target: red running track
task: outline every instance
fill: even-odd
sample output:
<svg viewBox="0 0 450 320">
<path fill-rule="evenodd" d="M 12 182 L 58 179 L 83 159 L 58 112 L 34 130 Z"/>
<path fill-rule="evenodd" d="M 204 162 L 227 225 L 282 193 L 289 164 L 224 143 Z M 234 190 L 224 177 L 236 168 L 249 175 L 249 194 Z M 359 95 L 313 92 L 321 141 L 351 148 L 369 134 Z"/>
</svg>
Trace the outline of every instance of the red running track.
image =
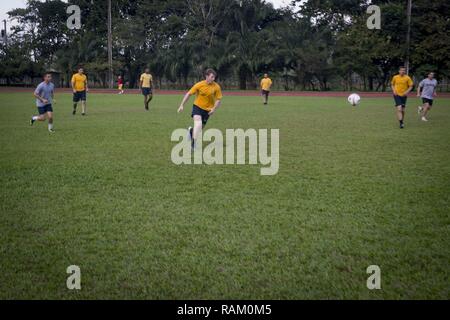
<svg viewBox="0 0 450 320">
<path fill-rule="evenodd" d="M 329 92 L 331 91 L 324 92 L 302 91 L 273 91 L 270 96 L 293 97 L 347 97 L 351 92 Z M 222 92 L 226 96 L 259 96 L 260 92 L 255 90 L 241 91 L 228 91 L 226 90 Z M 381 98 L 392 97 L 392 93 L 388 92 L 364 92 L 354 91 L 363 97 L 372 98 Z M 14 87 L 0 87 L 0 93 L 28 92 L 32 94 L 34 88 Z M 188 90 L 154 90 L 154 94 L 169 95 L 184 95 Z M 90 89 L 89 93 L 94 94 L 118 94 L 118 89 Z M 140 90 L 136 89 L 125 90 L 125 94 L 140 94 Z M 72 89 L 64 88 L 62 89 L 57 89 L 57 92 L 72 93 Z M 438 97 L 450 98 L 450 93 L 439 93 Z M 410 97 L 415 96 L 411 92 Z"/>
</svg>

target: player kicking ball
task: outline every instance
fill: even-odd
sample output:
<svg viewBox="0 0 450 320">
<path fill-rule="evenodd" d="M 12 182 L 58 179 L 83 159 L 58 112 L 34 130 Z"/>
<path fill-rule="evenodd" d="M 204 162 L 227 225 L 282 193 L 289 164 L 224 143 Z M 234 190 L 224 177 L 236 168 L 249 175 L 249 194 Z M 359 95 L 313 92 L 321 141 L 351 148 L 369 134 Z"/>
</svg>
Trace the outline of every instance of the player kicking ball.
<svg viewBox="0 0 450 320">
<path fill-rule="evenodd" d="M 78 73 L 74 74 L 71 81 L 73 92 L 73 110 L 72 114 L 75 115 L 76 113 L 77 105 L 81 100 L 82 106 L 82 116 L 86 116 L 86 108 L 87 92 L 89 91 L 88 87 L 87 78 L 84 72 L 84 68 L 79 68 Z"/>
<path fill-rule="evenodd" d="M 407 101 L 407 97 L 409 93 L 413 88 L 413 82 L 411 78 L 406 74 L 406 67 L 400 67 L 398 75 L 394 76 L 391 82 L 393 92 L 394 96 L 395 104 L 397 111 L 397 117 L 400 125 L 400 129 L 404 129 L 404 124 L 405 110 Z"/>
<path fill-rule="evenodd" d="M 418 106 L 418 113 L 420 117 L 421 115 L 421 120 L 425 122 L 429 120 L 426 117 L 430 109 L 432 108 L 433 104 L 434 97 L 436 97 L 437 80 L 434 77 L 434 72 L 429 72 L 428 77 L 421 81 L 418 87 L 417 93 L 417 97 L 422 97 L 423 106 Z"/>
<path fill-rule="evenodd" d="M 195 84 L 184 97 L 178 109 L 178 113 L 181 113 L 184 109 L 184 105 L 189 99 L 191 95 L 196 95 L 192 111 L 192 117 L 194 122 L 194 126 L 189 128 L 189 133 L 192 143 L 192 149 L 195 149 L 195 142 L 204 127 L 205 127 L 210 116 L 214 114 L 221 104 L 222 95 L 221 88 L 215 81 L 217 74 L 213 69 L 206 69 L 205 76 L 206 79 Z"/>
<path fill-rule="evenodd" d="M 35 90 L 34 95 L 36 98 L 36 103 L 38 110 L 39 115 L 33 116 L 30 121 L 31 126 L 37 121 L 43 121 L 48 120 L 48 130 L 50 133 L 54 133 L 53 124 L 53 115 L 52 102 L 54 102 L 54 84 L 51 82 L 52 78 L 51 74 L 48 73 L 44 75 L 44 81 L 39 84 Z"/>
</svg>

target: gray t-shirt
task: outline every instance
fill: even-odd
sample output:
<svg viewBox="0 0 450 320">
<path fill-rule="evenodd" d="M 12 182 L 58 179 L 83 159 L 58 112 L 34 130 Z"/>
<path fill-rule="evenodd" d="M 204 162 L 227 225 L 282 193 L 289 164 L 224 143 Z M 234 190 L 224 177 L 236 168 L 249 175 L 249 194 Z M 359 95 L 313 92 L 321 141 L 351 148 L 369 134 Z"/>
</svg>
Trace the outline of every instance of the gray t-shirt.
<svg viewBox="0 0 450 320">
<path fill-rule="evenodd" d="M 437 81 L 438 80 L 434 79 L 431 80 L 427 78 L 423 80 L 422 80 L 419 85 L 422 90 L 422 92 L 421 97 L 424 98 L 428 99 L 432 99 L 434 98 L 433 95 L 437 86 Z"/>
<path fill-rule="evenodd" d="M 34 93 L 38 95 L 42 98 L 48 100 L 48 103 L 44 103 L 38 99 L 36 99 L 36 103 L 37 107 L 42 107 L 46 105 L 52 104 L 52 97 L 54 90 L 54 84 L 50 82 L 47 85 L 44 81 L 37 86 L 37 87 Z"/>
</svg>

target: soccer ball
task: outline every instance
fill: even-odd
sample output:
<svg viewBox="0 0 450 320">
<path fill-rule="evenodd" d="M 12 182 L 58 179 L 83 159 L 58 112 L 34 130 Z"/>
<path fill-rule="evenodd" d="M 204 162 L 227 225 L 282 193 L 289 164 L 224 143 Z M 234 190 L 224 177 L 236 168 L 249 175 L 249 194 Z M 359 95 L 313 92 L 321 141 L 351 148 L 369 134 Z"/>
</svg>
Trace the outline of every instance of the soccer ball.
<svg viewBox="0 0 450 320">
<path fill-rule="evenodd" d="M 359 95 L 355 93 L 351 94 L 348 98 L 348 102 L 353 106 L 355 106 L 359 104 L 361 99 Z"/>
</svg>

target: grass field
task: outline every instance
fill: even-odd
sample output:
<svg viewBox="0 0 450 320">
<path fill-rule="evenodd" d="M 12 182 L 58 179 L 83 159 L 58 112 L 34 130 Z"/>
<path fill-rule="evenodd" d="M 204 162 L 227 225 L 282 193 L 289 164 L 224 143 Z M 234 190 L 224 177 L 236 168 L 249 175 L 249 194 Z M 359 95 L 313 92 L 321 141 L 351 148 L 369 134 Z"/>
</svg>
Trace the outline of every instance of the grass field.
<svg viewBox="0 0 450 320">
<path fill-rule="evenodd" d="M 71 116 L 71 94 L 58 94 L 55 109 L 55 134 L 50 135 L 42 122 L 30 128 L 28 121 L 35 109 L 31 93 L 1 93 L 0 98 L 1 118 L 0 197 L 0 299 L 250 299 L 389 299 L 450 298 L 450 209 L 450 99 L 438 99 L 427 124 L 418 121 L 416 111 L 419 100 L 410 98 L 405 130 L 398 129 L 391 99 L 364 99 L 359 107 L 353 108 L 342 98 L 273 97 L 268 108 L 263 107 L 258 97 L 225 97 L 223 106 L 210 121 L 208 128 L 280 128 L 280 170 L 276 176 L 260 176 L 260 166 L 219 165 L 175 166 L 170 159 L 172 130 L 190 125 L 190 108 L 180 115 L 175 114 L 182 96 L 156 96 L 150 112 L 144 113 L 140 95 L 90 95 L 88 117 Z M 73 264 L 81 267 L 82 291 L 66 289 L 66 268 Z M 382 289 L 370 291 L 366 286 L 368 265 L 378 265 L 381 269 Z"/>
</svg>

